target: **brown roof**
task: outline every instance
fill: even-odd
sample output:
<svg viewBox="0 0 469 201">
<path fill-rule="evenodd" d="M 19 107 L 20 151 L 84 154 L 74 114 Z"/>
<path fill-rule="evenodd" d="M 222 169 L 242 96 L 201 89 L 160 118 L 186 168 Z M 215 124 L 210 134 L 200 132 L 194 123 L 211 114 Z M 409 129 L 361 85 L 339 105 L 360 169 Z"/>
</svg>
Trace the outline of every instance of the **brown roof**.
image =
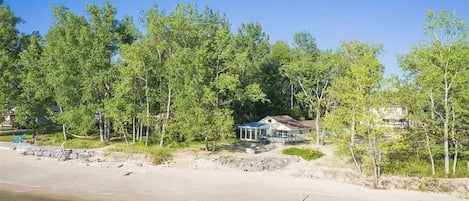
<svg viewBox="0 0 469 201">
<path fill-rule="evenodd" d="M 304 120 L 306 121 L 301 121 L 302 124 L 306 126 L 311 128 L 316 129 L 316 120 Z M 320 122 L 319 125 L 321 125 Z"/>
<path fill-rule="evenodd" d="M 292 118 L 291 116 L 287 115 L 278 115 L 276 116 L 270 116 L 274 119 L 280 123 L 284 124 L 286 126 L 291 129 L 312 128 L 313 127 L 307 126 Z"/>
</svg>

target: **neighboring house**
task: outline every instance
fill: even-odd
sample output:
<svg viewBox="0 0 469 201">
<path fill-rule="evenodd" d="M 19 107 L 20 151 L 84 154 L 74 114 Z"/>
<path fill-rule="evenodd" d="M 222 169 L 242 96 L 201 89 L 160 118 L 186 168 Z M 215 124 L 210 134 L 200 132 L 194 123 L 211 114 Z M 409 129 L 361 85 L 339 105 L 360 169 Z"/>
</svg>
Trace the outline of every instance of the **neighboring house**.
<svg viewBox="0 0 469 201">
<path fill-rule="evenodd" d="M 309 140 L 311 131 L 316 127 L 309 126 L 302 123 L 294 119 L 288 115 L 278 115 L 276 116 L 267 116 L 257 122 L 250 122 L 242 124 L 238 126 L 239 132 L 239 136 L 241 140 L 253 141 L 257 141 L 263 138 L 265 138 L 273 142 L 283 142 L 302 141 Z"/>
<path fill-rule="evenodd" d="M 379 122 L 376 123 L 382 127 L 394 129 L 403 129 L 407 128 L 411 126 L 411 122 L 406 119 L 406 114 L 402 107 L 398 106 L 393 106 L 389 107 L 385 107 L 377 109 L 372 109 L 371 112 L 378 116 Z"/>
<path fill-rule="evenodd" d="M 5 121 L 1 123 L 1 127 L 9 127 L 13 128 L 14 126 L 15 115 L 16 111 L 16 107 L 15 107 L 11 109 L 10 109 L 6 115 L 4 117 Z"/>
</svg>

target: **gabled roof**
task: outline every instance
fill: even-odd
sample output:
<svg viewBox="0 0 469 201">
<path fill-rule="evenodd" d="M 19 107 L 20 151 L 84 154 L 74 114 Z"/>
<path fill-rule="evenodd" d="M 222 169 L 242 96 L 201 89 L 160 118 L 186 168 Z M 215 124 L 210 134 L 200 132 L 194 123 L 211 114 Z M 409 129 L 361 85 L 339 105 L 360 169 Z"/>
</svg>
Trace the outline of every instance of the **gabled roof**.
<svg viewBox="0 0 469 201">
<path fill-rule="evenodd" d="M 300 122 L 291 117 L 292 116 L 286 115 L 278 115 L 274 116 L 270 116 L 278 122 L 282 124 L 291 129 L 296 129 L 309 128 L 313 128 L 305 125 L 304 125 Z"/>
</svg>

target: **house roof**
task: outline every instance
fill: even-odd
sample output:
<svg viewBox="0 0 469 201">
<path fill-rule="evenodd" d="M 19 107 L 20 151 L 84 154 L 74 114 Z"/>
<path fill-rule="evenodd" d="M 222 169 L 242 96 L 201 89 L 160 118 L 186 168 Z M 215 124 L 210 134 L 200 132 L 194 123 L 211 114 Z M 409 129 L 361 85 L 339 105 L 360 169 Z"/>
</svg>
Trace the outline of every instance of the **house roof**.
<svg viewBox="0 0 469 201">
<path fill-rule="evenodd" d="M 244 123 L 238 126 L 239 127 L 248 127 L 257 128 L 261 128 L 266 126 L 268 125 L 264 123 L 254 122 L 246 122 L 248 123 Z"/>
<path fill-rule="evenodd" d="M 311 128 L 316 129 L 316 120 L 304 120 L 306 121 L 301 121 L 301 125 L 302 124 L 306 126 Z"/>
<path fill-rule="evenodd" d="M 313 128 L 305 125 L 291 117 L 292 116 L 286 115 L 277 115 L 275 116 L 270 116 L 278 122 L 281 123 L 287 127 L 291 129 L 296 129 L 309 128 Z"/>
</svg>

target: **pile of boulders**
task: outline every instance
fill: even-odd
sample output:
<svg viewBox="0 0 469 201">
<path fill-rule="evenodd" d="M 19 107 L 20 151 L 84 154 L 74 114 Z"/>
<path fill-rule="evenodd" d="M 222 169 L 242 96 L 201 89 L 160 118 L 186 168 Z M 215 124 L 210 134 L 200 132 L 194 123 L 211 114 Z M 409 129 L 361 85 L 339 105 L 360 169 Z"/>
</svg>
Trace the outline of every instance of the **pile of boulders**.
<svg viewBox="0 0 469 201">
<path fill-rule="evenodd" d="M 274 157 L 267 156 L 263 157 L 258 157 L 236 158 L 220 158 L 216 160 L 222 165 L 233 168 L 241 169 L 242 171 L 251 172 L 267 171 L 274 170 L 283 169 L 291 162 L 299 160 L 299 159 L 291 157 Z"/>
<path fill-rule="evenodd" d="M 61 160 L 68 160 L 70 159 L 74 160 L 89 161 L 91 157 L 95 156 L 97 154 L 93 151 L 92 151 L 81 149 L 67 149 L 63 150 L 56 147 L 36 146 L 32 146 L 27 148 L 26 149 L 23 153 L 25 155 L 31 155 L 39 157 L 61 158 L 63 159 Z"/>
</svg>

